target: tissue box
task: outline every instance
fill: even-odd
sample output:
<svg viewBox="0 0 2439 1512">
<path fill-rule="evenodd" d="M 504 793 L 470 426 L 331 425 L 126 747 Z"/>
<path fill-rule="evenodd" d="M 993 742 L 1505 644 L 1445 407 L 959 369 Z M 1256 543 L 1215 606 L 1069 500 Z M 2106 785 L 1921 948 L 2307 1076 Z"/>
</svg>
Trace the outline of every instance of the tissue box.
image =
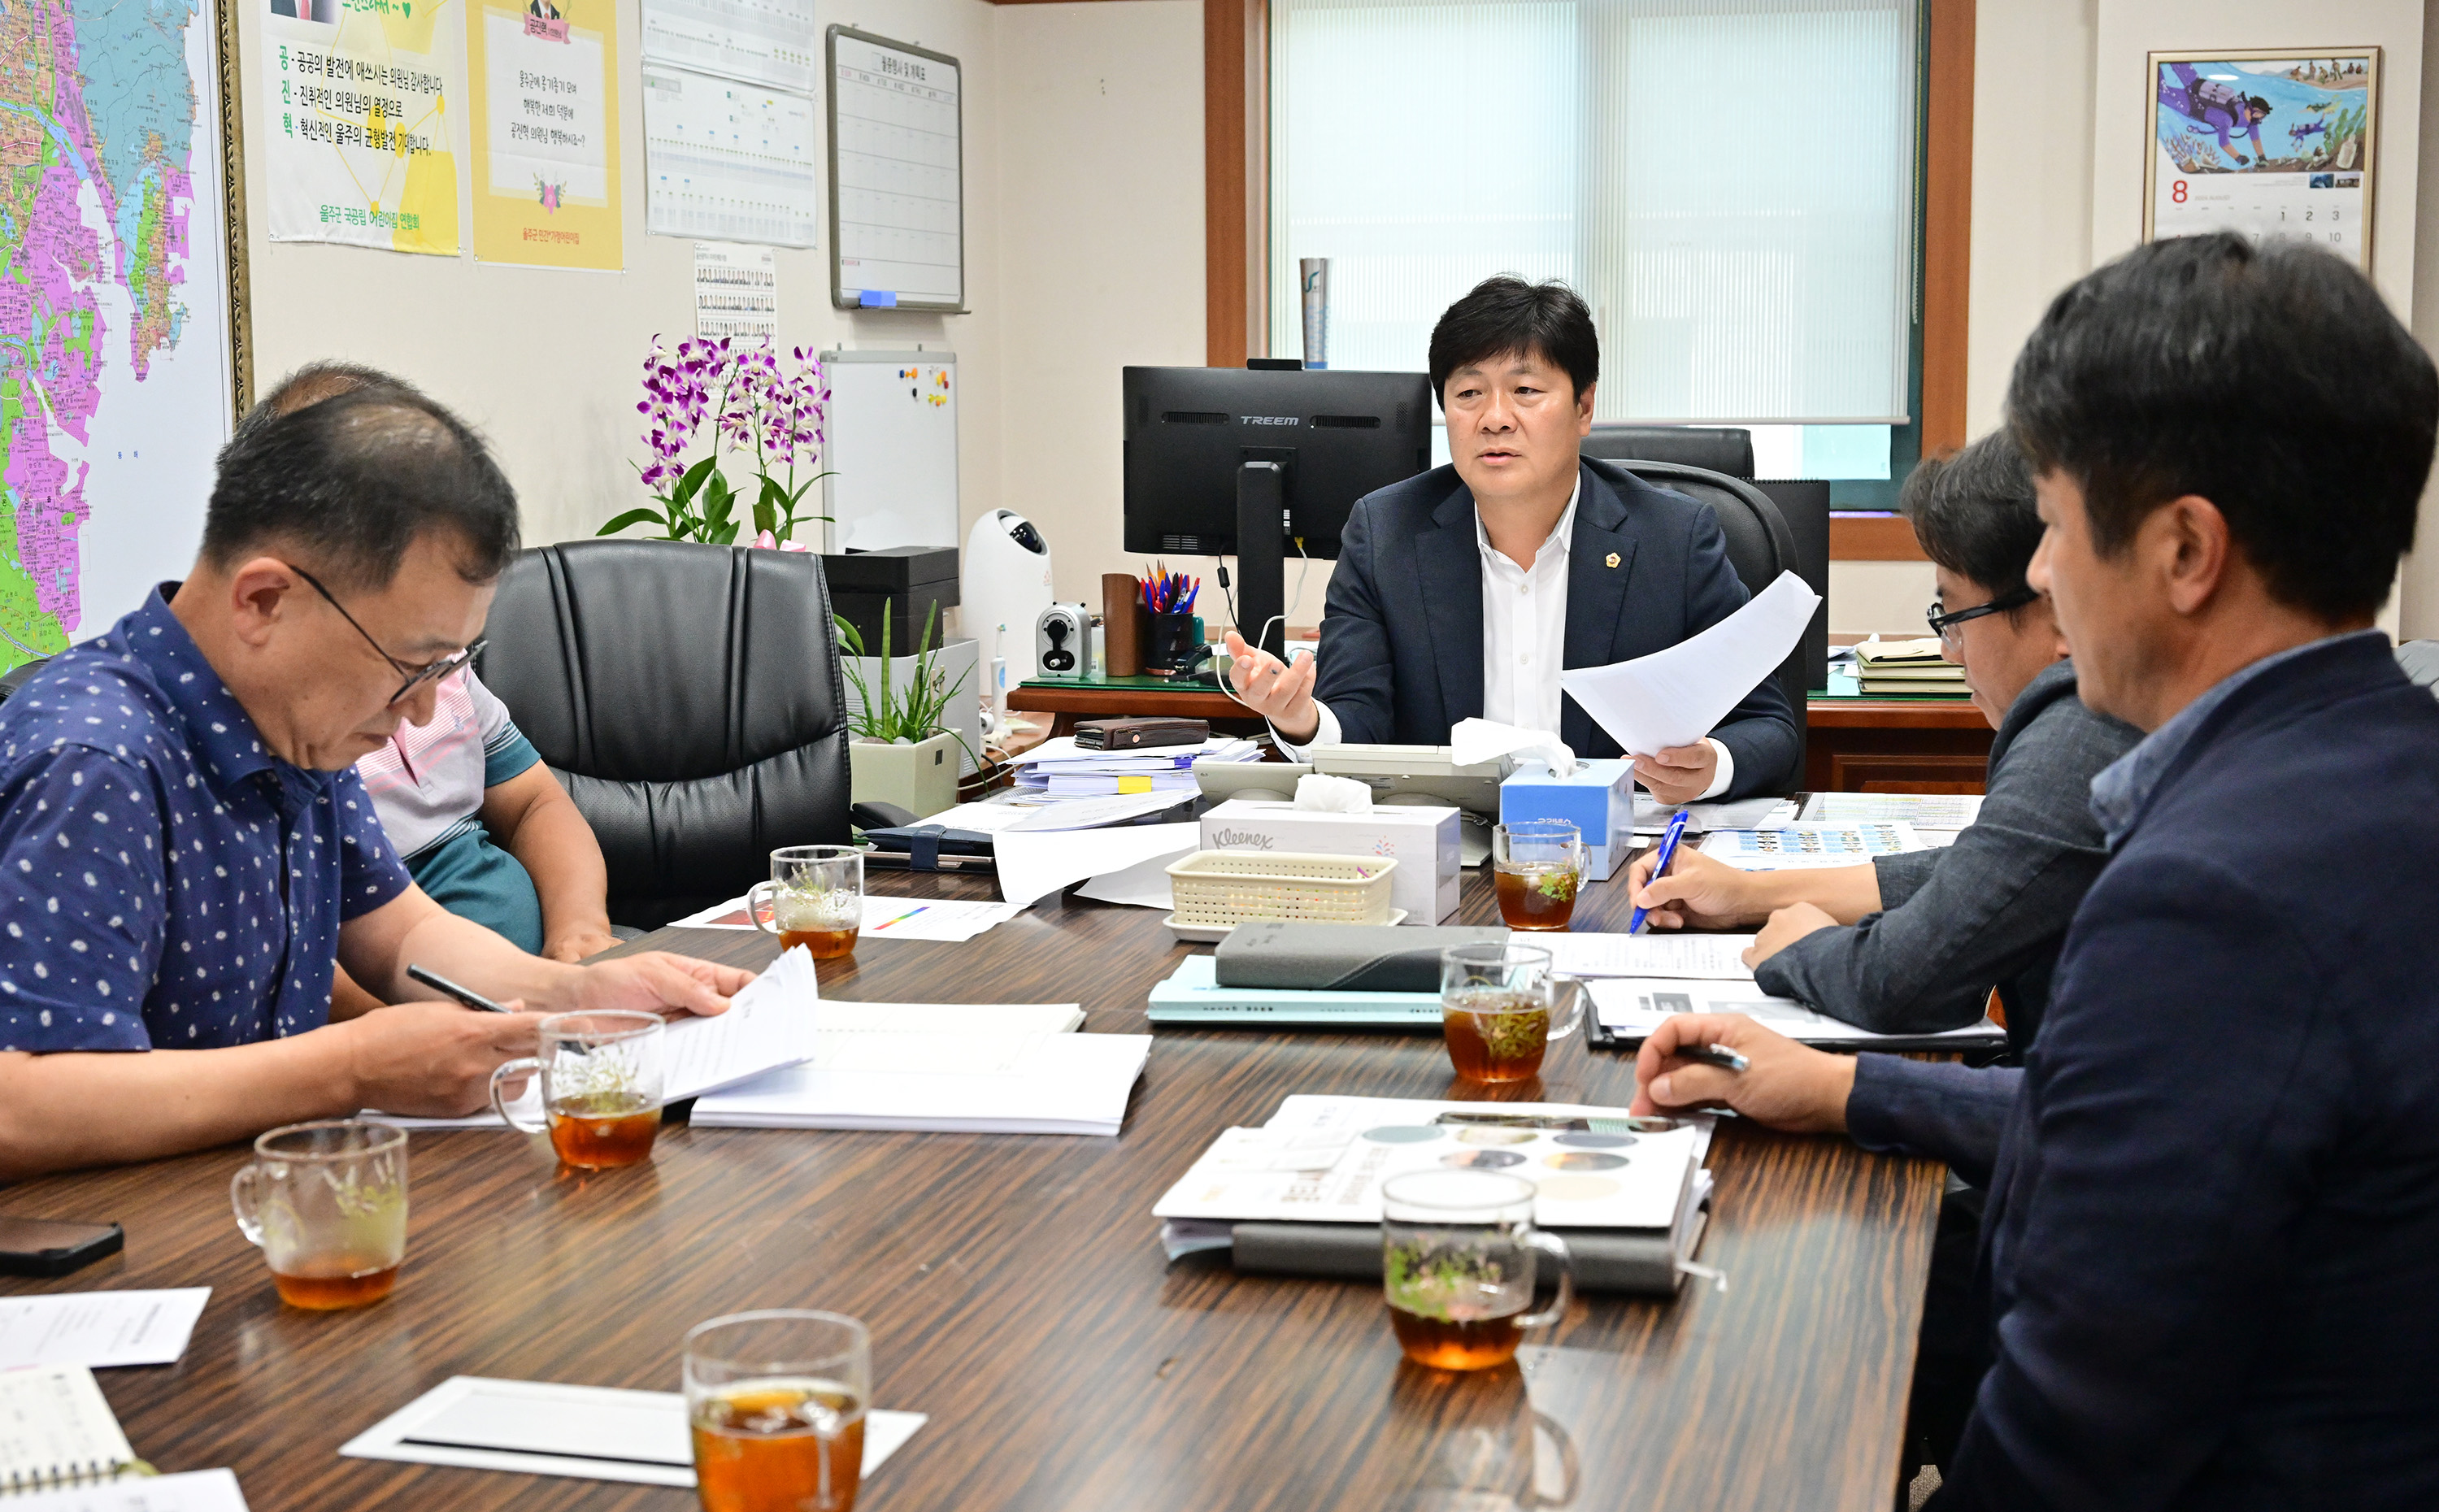
<svg viewBox="0 0 2439 1512">
<path fill-rule="evenodd" d="M 1291 803 L 1234 798 L 1209 809 L 1200 821 L 1202 849 L 1308 852 L 1334 855 L 1396 857 L 1400 863 L 1392 874 L 1391 906 L 1405 911 L 1407 925 L 1436 925 L 1459 908 L 1460 811 L 1451 807 L 1379 805 L 1366 813 L 1334 813 L 1296 809 Z"/>
<path fill-rule="evenodd" d="M 1501 820 L 1507 824 L 1540 819 L 1566 821 L 1577 827 L 1586 850 L 1586 874 L 1591 881 L 1607 881 L 1631 852 L 1633 842 L 1633 784 L 1631 761 L 1620 759 L 1579 760 L 1573 774 L 1556 777 L 1546 763 L 1525 761 L 1501 784 Z"/>
</svg>

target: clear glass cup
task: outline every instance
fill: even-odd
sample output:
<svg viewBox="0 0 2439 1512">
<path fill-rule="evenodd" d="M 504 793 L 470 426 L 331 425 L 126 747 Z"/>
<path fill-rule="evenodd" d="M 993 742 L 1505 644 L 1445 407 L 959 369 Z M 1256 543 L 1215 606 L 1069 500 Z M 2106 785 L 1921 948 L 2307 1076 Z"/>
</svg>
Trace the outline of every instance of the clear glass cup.
<svg viewBox="0 0 2439 1512">
<path fill-rule="evenodd" d="M 779 937 L 782 951 L 804 945 L 817 961 L 851 954 L 861 927 L 863 892 L 863 852 L 852 845 L 823 845 L 784 847 L 771 852 L 771 880 L 755 885 L 747 897 L 748 914 L 757 927 Z"/>
<path fill-rule="evenodd" d="M 1576 826 L 1559 820 L 1531 820 L 1496 826 L 1492 843 L 1495 890 L 1503 920 L 1513 931 L 1558 931 L 1569 926 L 1584 873 L 1584 847 Z"/>
<path fill-rule="evenodd" d="M 492 1109 L 511 1127 L 527 1133 L 547 1132 L 562 1163 L 579 1169 L 606 1170 L 639 1164 L 650 1157 L 660 1127 L 665 1092 L 664 1022 L 655 1014 L 632 1010 L 593 1010 L 551 1015 L 540 1021 L 538 1056 L 510 1061 L 495 1069 L 490 1085 Z M 539 1077 L 541 1122 L 525 1122 L 505 1097 L 504 1082 L 528 1075 Z"/>
<path fill-rule="evenodd" d="M 371 1304 L 390 1294 L 404 1256 L 408 1208 L 406 1131 L 395 1127 L 351 1119 L 316 1121 L 272 1130 L 255 1141 L 255 1160 L 236 1172 L 229 1188 L 237 1223 L 247 1239 L 262 1249 L 282 1301 L 304 1309 L 333 1310 Z"/>
<path fill-rule="evenodd" d="M 1393 1178 L 1382 1186 L 1383 1288 L 1395 1334 L 1405 1356 L 1420 1365 L 1461 1372 L 1497 1367 L 1512 1360 L 1527 1329 L 1557 1324 L 1572 1299 L 1572 1258 L 1560 1238 L 1533 1228 L 1534 1183 L 1513 1174 L 1468 1168 L 1418 1170 Z M 1557 1262 L 1555 1295 L 1548 1308 L 1531 1310 L 1541 1256 Z"/>
<path fill-rule="evenodd" d="M 684 1343 L 684 1386 L 703 1512 L 852 1512 L 860 1485 L 865 1415 L 870 1395 L 870 1336 L 862 1322 L 843 1315 L 812 1310 L 765 1310 L 716 1318 L 691 1328 Z"/>
<path fill-rule="evenodd" d="M 1506 943 L 1450 947 L 1441 952 L 1443 1029 L 1451 1059 L 1458 1076 L 1477 1082 L 1501 1083 L 1527 1080 L 1538 1075 L 1549 1043 L 1572 1034 L 1580 1023 L 1586 994 L 1581 981 L 1551 971 L 1552 952 L 1537 947 Z"/>
</svg>

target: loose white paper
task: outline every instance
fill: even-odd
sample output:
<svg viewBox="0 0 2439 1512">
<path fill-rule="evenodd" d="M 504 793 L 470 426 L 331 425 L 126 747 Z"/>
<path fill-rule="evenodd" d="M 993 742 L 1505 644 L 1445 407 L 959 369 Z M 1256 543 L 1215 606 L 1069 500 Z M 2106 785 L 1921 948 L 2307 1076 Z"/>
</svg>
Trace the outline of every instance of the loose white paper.
<svg viewBox="0 0 2439 1512">
<path fill-rule="evenodd" d="M 696 1485 L 685 1402 L 682 1395 L 458 1376 L 445 1381 L 340 1448 L 347 1456 L 685 1487 Z M 867 1411 L 862 1473 L 867 1478 L 928 1420 L 927 1414 L 876 1410 Z"/>
<path fill-rule="evenodd" d="M 209 1296 L 209 1287 L 154 1290 L 116 1290 L 33 1295 L 0 1299 L 0 1369 L 30 1365 L 80 1365 L 92 1368 L 175 1363 L 184 1354 L 194 1326 Z"/>
<path fill-rule="evenodd" d="M 1564 670 L 1559 675 L 1560 685 L 1631 756 L 1691 744 L 1707 736 L 1735 705 L 1773 673 L 1800 639 L 1821 599 L 1793 572 L 1786 572 L 1735 614 L 1674 646 L 1641 658 L 1599 667 Z"/>
<path fill-rule="evenodd" d="M 11 1512 L 249 1512 L 234 1472 L 221 1468 L 152 1477 L 138 1477 L 98 1485 L 15 1494 L 7 1503 Z"/>
<path fill-rule="evenodd" d="M 1082 829 L 1125 823 L 1192 802 L 1198 795 L 1197 790 L 1189 789 L 1068 800 L 1043 807 L 1015 809 L 1022 817 L 1002 829 L 1024 832 Z"/>
<path fill-rule="evenodd" d="M 1157 859 L 1169 863 L 1199 848 L 1200 826 L 1194 822 L 1048 833 L 1003 832 L 996 841 L 998 879 L 1005 901 L 1024 906 L 1077 882 L 1133 867 Z"/>
<path fill-rule="evenodd" d="M 664 1099 L 668 1102 L 682 1101 L 810 1058 L 814 1053 L 819 982 L 809 951 L 801 947 L 787 952 L 731 999 L 730 1011 L 711 1018 L 682 1018 L 664 1030 Z M 489 1110 L 460 1118 L 418 1118 L 367 1110 L 365 1118 L 410 1129 L 503 1128 L 502 1120 Z M 529 1121 L 541 1117 L 536 1077 L 509 1106 Z"/>
<path fill-rule="evenodd" d="M 1984 801 L 1983 795 L 1847 792 L 1814 792 L 1806 802 L 1802 816 L 1806 821 L 1842 823 L 1876 821 L 1905 821 L 1918 829 L 1951 830 L 1966 828 L 1975 823 Z"/>
<path fill-rule="evenodd" d="M 1798 820 L 1797 807 L 1791 800 L 1764 796 L 1736 800 L 1698 802 L 1682 806 L 1689 816 L 1685 833 L 1697 836 L 1713 829 L 1736 828 L 1768 829 L 1792 824 Z M 1638 788 L 1635 792 L 1635 828 L 1638 835 L 1664 833 L 1679 808 L 1661 804 L 1650 793 Z"/>
<path fill-rule="evenodd" d="M 861 936 L 962 944 L 1009 918 L 1022 910 L 1017 905 L 986 901 L 889 898 L 867 895 L 863 900 Z"/>
<path fill-rule="evenodd" d="M 1671 933 L 1637 934 L 1557 932 L 1515 938 L 1513 942 L 1551 951 L 1553 971 L 1582 977 L 1622 976 L 1752 980 L 1754 974 L 1740 957 L 1755 942 L 1753 934 Z"/>
<path fill-rule="evenodd" d="M 2005 1032 L 1986 1018 L 1977 1024 L 1933 1035 L 1882 1035 L 1821 1014 L 1794 1000 L 1762 993 L 1749 978 L 1742 982 L 1617 977 L 1589 983 L 1595 1015 L 1602 1026 L 1632 1035 L 1647 1035 L 1668 1017 L 1683 1013 L 1748 1015 L 1777 1032 L 1804 1043 L 1868 1045 L 1876 1041 L 1933 1039 L 1969 1043 L 2003 1043 Z"/>
</svg>

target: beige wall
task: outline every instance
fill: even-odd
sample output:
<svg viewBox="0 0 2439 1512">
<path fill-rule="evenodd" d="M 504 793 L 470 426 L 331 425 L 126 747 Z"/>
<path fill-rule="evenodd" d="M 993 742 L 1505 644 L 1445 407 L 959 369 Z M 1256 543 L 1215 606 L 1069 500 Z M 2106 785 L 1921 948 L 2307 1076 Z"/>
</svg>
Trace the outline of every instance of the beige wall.
<svg viewBox="0 0 2439 1512">
<path fill-rule="evenodd" d="M 602 520 L 645 499 L 631 463 L 642 460 L 634 409 L 641 362 L 654 332 L 674 341 L 692 332 L 691 240 L 646 236 L 638 7 L 617 7 L 626 272 L 612 274 L 529 269 L 328 245 L 269 242 L 265 217 L 256 214 L 248 241 L 258 385 L 314 357 L 348 358 L 398 371 L 460 409 L 491 436 L 524 504 L 525 535 L 532 543 L 590 535 Z M 961 489 L 969 512 L 995 504 L 1000 476 L 1000 271 L 997 8 L 981 0 L 857 0 L 824 16 L 960 57 L 965 91 L 969 316 L 835 311 L 828 303 L 828 250 L 778 252 L 781 335 L 786 345 L 887 347 L 926 341 L 959 353 Z M 240 5 L 242 57 L 260 58 L 259 5 Z M 269 131 L 259 89 L 245 93 L 247 139 L 263 142 Z M 268 203 L 258 157 L 247 165 L 250 202 Z M 455 113 L 457 161 L 469 164 L 463 109 Z"/>
<path fill-rule="evenodd" d="M 959 55 L 966 67 L 970 316 L 834 312 L 828 306 L 827 253 L 780 253 L 782 333 L 789 342 L 872 347 L 941 342 L 959 352 L 961 489 L 965 520 L 1003 505 L 1032 517 L 1053 546 L 1059 596 L 1096 602 L 1098 574 L 1139 566 L 1120 546 L 1120 366 L 1200 363 L 1204 348 L 1200 0 L 992 6 L 982 0 L 863 0 L 863 9 L 825 15 Z M 2281 0 L 1979 0 L 1967 420 L 1974 435 L 1995 425 L 2014 352 L 2059 288 L 2140 238 L 2144 54 L 2153 46 L 2381 44 L 2388 49 L 2376 260 L 2377 281 L 2427 342 L 2439 341 L 2439 276 L 2414 276 L 2418 260 L 2439 269 L 2439 236 L 2416 236 L 2421 177 L 2422 56 L 2439 38 L 2418 0 L 2349 0 L 2338 29 Z M 252 241 L 257 348 L 266 375 L 316 356 L 346 356 L 397 368 L 461 406 L 493 434 L 524 498 L 530 540 L 573 538 L 632 499 L 634 372 L 650 334 L 689 329 L 689 244 L 643 235 L 643 153 L 625 153 L 629 271 L 616 276 L 543 272 L 340 248 Z M 1912 631 L 1930 594 L 1927 565 L 1837 562 L 1831 570 L 1831 625 L 1842 631 Z M 2408 564 L 2400 609 L 2406 634 L 2439 634 L 2439 504 L 2426 504 L 2428 549 Z M 622 8 L 622 124 L 629 143 L 641 141 L 634 10 Z M 1316 622 L 1327 572 L 1317 566 L 1291 612 L 1297 624 Z M 240 8 L 249 49 L 256 44 L 255 7 Z M 1210 576 L 1209 560 L 1171 563 Z M 250 98 L 249 133 L 266 129 Z"/>
<path fill-rule="evenodd" d="M 1199 365 L 1204 361 L 1202 11 L 1201 0 L 1132 0 L 1129 3 L 1012 4 L 997 10 L 1001 96 L 1002 300 L 994 311 L 1006 370 L 1000 400 L 1005 443 L 997 459 L 998 505 L 1028 516 L 1051 546 L 1057 596 L 1099 607 L 1098 576 L 1143 565 L 1121 549 L 1121 367 L 1131 365 Z M 1224 616 L 1216 581 L 1199 605 L 1215 622 Z M 1209 575 L 1209 559 L 1178 560 L 1171 568 Z M 969 489 L 967 519 L 981 511 Z"/>
</svg>

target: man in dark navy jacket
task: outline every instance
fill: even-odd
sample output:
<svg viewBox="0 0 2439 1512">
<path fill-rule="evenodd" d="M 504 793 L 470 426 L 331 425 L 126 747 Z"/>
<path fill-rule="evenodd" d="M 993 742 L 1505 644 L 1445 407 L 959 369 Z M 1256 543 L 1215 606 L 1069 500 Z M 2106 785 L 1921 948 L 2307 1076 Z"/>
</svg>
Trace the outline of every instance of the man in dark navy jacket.
<svg viewBox="0 0 2439 1512">
<path fill-rule="evenodd" d="M 1380 490 L 1357 502 L 1342 535 L 1315 658 L 1289 669 L 1230 632 L 1236 686 L 1291 746 L 1340 742 L 1445 745 L 1456 721 L 1476 717 L 1556 733 L 1580 756 L 1616 757 L 1622 751 L 1558 685 L 1560 669 L 1603 666 L 1665 649 L 1735 613 L 1749 597 L 1727 557 L 1723 531 L 1707 505 L 1647 485 L 1621 468 L 1579 458 L 1580 440 L 1590 430 L 1599 362 L 1597 335 L 1584 303 L 1565 284 L 1488 278 L 1444 313 L 1430 341 L 1430 375 L 1445 417 L 1452 463 Z M 1636 777 L 1665 802 L 1789 790 L 1802 745 L 1795 717 L 1772 677 L 1764 679 L 1704 740 L 1637 756 Z"/>
<path fill-rule="evenodd" d="M 1989 1316 L 1989 1364 L 1934 1506 L 2203 1509 L 2439 1507 L 2439 706 L 2406 679 L 2373 623 L 2412 537 L 2439 419 L 2439 374 L 2361 275 L 2326 253 L 2224 235 L 2156 243 L 2098 271 L 2058 297 L 2019 361 L 2009 395 L 2009 424 L 2037 464 L 2046 537 L 2032 578 L 2053 595 L 2089 703 L 2152 733 L 2092 786 L 2113 854 L 2067 935 L 2049 1014 L 2020 1071 L 1818 1055 L 1736 1017 L 1673 1019 L 1643 1048 L 1644 1107 L 1722 1101 L 1778 1128 L 1847 1130 L 1866 1146 L 1941 1157 L 1990 1190 L 1977 1284 Z M 1752 1058 L 1741 1076 L 1687 1061 L 1676 1052 L 1698 1041 L 1731 1044 Z"/>
</svg>

